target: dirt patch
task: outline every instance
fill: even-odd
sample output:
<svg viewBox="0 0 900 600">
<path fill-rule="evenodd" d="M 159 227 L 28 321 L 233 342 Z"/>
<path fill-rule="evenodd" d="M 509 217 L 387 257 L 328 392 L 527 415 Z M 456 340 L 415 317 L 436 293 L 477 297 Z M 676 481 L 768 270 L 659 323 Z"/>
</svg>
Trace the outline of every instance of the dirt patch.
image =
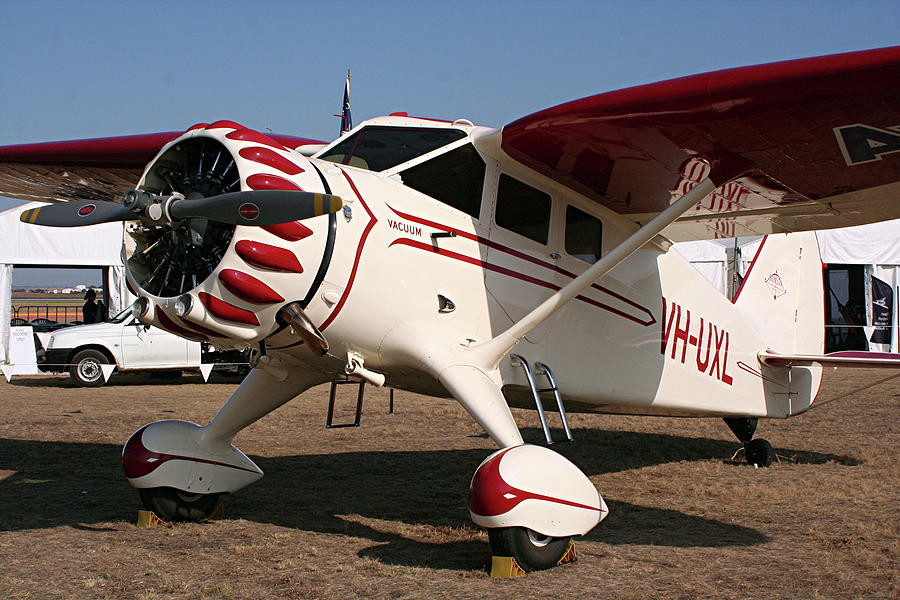
<svg viewBox="0 0 900 600">
<path fill-rule="evenodd" d="M 722 421 L 585 415 L 570 415 L 577 442 L 554 447 L 585 470 L 610 505 L 611 516 L 577 544 L 578 563 L 514 580 L 492 580 L 483 569 L 490 558 L 486 535 L 470 522 L 466 507 L 467 486 L 473 470 L 495 446 L 455 402 L 396 392 L 394 414 L 389 414 L 387 390 L 368 390 L 361 428 L 324 429 L 328 386 L 313 389 L 239 434 L 236 443 L 267 472 L 263 480 L 226 499 L 226 520 L 141 530 L 134 525 L 140 502 L 120 471 L 121 446 L 131 433 L 145 423 L 167 417 L 208 422 L 238 383 L 222 377 L 204 385 L 198 374 L 185 376 L 180 383 L 122 374 L 98 390 L 71 387 L 66 377 L 19 377 L 0 385 L 0 598 L 389 598 L 447 597 L 696 598 L 896 598 L 900 543 L 900 467 L 897 463 L 899 378 L 789 420 L 761 422 L 759 435 L 770 440 L 783 461 L 766 470 L 729 462 L 738 445 Z M 827 374 L 825 400 L 886 375 L 875 371 L 843 371 Z M 514 411 L 528 441 L 541 441 L 536 412 Z M 353 393 L 345 392 L 335 421 L 352 420 Z"/>
</svg>

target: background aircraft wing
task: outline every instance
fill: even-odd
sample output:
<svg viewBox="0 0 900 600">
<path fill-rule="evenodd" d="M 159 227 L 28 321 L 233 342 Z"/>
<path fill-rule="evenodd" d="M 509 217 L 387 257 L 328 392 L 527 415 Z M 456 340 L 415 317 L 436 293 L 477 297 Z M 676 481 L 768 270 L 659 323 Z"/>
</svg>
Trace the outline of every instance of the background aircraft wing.
<svg viewBox="0 0 900 600">
<path fill-rule="evenodd" d="M 566 103 L 519 119 L 503 128 L 502 147 L 509 156 L 635 221 L 643 224 L 703 179 L 709 171 L 707 160 L 738 155 L 753 165 L 751 174 L 722 186 L 663 233 L 675 241 L 841 227 L 900 217 L 900 46 L 896 47 L 732 69 L 687 77 L 606 93 Z"/>
<path fill-rule="evenodd" d="M 163 146 L 184 132 L 162 132 L 137 135 L 7 146 L 0 147 L 0 195 L 31 201 L 103 200 L 119 202 L 124 194 L 136 185 L 145 167 L 157 154 Z M 290 148 L 321 143 L 315 140 L 271 133 L 272 138 Z"/>
</svg>

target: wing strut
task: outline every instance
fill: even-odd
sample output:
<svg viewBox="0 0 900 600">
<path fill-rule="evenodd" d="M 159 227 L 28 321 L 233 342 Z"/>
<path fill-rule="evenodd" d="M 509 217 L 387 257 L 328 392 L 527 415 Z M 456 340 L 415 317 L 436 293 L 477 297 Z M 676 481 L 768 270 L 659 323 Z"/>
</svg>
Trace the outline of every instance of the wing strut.
<svg viewBox="0 0 900 600">
<path fill-rule="evenodd" d="M 652 239 L 668 226 L 718 187 L 746 173 L 752 167 L 748 162 L 738 157 L 728 157 L 713 164 L 710 175 L 604 256 L 583 273 L 551 296 L 504 332 L 487 341 L 472 347 L 477 363 L 493 371 L 498 365 L 500 360 L 531 331 L 558 310 Z"/>
</svg>

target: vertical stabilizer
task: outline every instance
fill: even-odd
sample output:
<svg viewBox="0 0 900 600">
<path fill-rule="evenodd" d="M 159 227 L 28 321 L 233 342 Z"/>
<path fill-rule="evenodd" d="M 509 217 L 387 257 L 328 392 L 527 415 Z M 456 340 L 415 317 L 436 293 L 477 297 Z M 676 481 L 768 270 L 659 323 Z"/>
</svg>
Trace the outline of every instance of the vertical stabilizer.
<svg viewBox="0 0 900 600">
<path fill-rule="evenodd" d="M 768 235 L 763 241 L 734 301 L 735 307 L 760 334 L 764 346 L 760 349 L 780 354 L 801 353 L 822 354 L 824 350 L 824 300 L 821 258 L 815 232 Z M 822 373 L 821 365 L 811 364 L 786 367 L 758 366 L 766 379 L 767 413 L 771 416 L 789 416 L 804 412 L 812 406 L 820 388 Z M 782 384 L 770 383 L 787 380 L 787 390 Z"/>
<path fill-rule="evenodd" d="M 824 303 L 821 260 L 816 235 L 812 232 L 789 234 L 772 234 L 764 238 L 734 300 L 735 306 L 761 335 L 769 351 L 781 353 L 822 353 L 824 349 Z"/>
</svg>

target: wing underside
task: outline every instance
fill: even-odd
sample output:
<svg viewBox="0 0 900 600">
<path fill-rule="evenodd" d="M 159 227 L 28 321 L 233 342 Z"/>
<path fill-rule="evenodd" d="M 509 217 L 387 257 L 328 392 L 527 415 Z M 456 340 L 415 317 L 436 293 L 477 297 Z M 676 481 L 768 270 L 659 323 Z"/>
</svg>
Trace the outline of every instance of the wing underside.
<svg viewBox="0 0 900 600">
<path fill-rule="evenodd" d="M 129 136 L 8 146 L 0 148 L 0 195 L 31 201 L 57 202 L 71 200 L 99 200 L 118 201 L 124 193 L 133 188 L 143 172 L 144 167 L 166 143 L 178 136 L 179 131 Z"/>
<path fill-rule="evenodd" d="M 667 236 L 678 241 L 840 227 L 900 217 L 900 46 L 882 49 L 734 69 L 687 77 L 594 96 L 538 112 L 505 126 L 501 145 L 510 157 L 635 221 L 645 223 L 701 181 L 710 171 L 709 164 L 722 157 L 738 157 L 753 167 L 746 175 L 723 185 L 665 231 Z"/>
<path fill-rule="evenodd" d="M 0 195 L 30 201 L 58 202 L 73 200 L 119 201 L 126 192 L 132 189 L 140 178 L 145 167 L 167 143 L 180 136 L 182 132 L 162 132 L 137 135 L 19 145 L 0 147 Z M 297 148 L 304 145 L 321 143 L 316 140 L 272 133 L 272 138 L 289 148 Z M 208 125 L 203 123 L 189 129 Z"/>
<path fill-rule="evenodd" d="M 84 200 L 115 201 L 132 188 L 141 176 L 142 168 L 108 167 L 92 167 L 69 165 L 42 165 L 22 163 L 0 163 L 0 188 L 2 195 L 23 200 L 53 202 L 72 200 Z"/>
</svg>

